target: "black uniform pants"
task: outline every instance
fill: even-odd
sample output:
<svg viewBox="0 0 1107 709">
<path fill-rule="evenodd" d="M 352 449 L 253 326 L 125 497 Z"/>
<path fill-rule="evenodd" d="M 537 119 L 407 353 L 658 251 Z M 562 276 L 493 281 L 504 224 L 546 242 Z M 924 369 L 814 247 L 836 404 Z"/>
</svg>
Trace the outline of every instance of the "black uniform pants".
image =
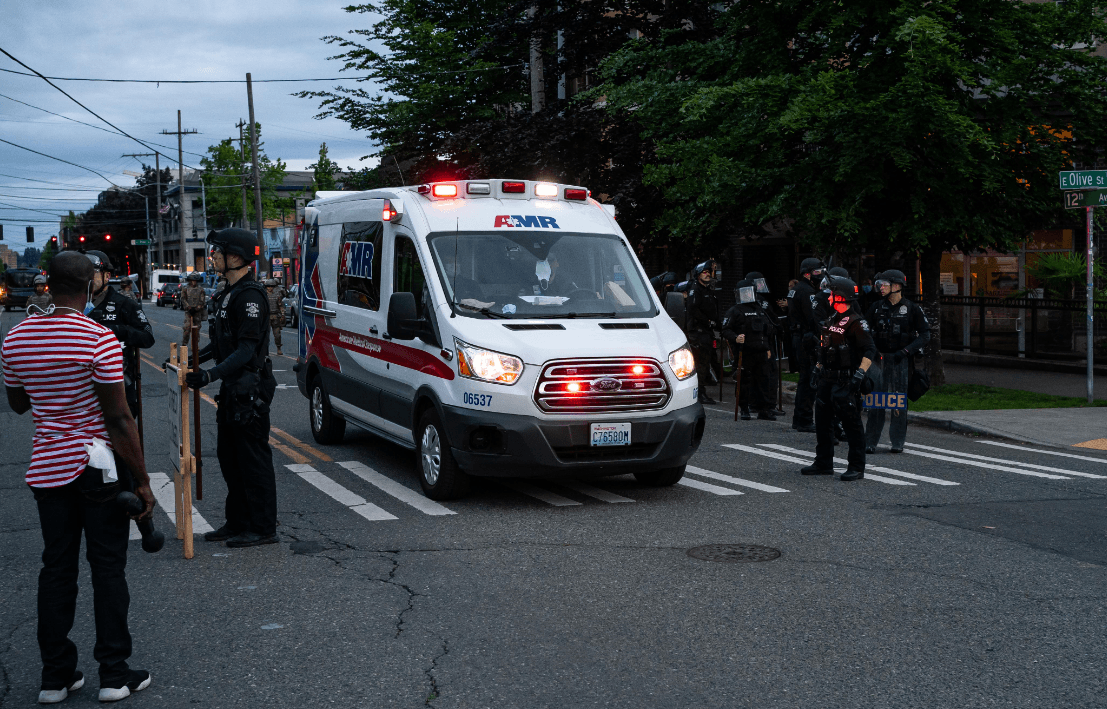
<svg viewBox="0 0 1107 709">
<path fill-rule="evenodd" d="M 240 532 L 251 531 L 264 536 L 274 535 L 276 531 L 276 484 L 270 444 L 270 422 L 268 413 L 258 414 L 247 426 L 228 421 L 224 405 L 220 405 L 217 415 L 217 454 L 222 474 L 228 489 L 225 510 L 226 522 L 231 529 Z"/>
<path fill-rule="evenodd" d="M 819 381 L 815 403 L 816 453 L 815 466 L 833 468 L 834 440 L 833 425 L 836 416 L 844 429 L 848 446 L 848 458 L 849 467 L 861 471 L 865 469 L 865 434 L 861 419 L 861 407 L 860 396 L 853 394 L 850 390 L 848 380 L 831 381 L 824 378 Z"/>
<path fill-rule="evenodd" d="M 78 649 L 68 636 L 73 626 L 78 592 L 79 557 L 83 532 L 86 545 L 86 557 L 90 565 L 96 638 L 93 655 L 99 664 L 100 686 L 119 686 L 127 677 L 132 641 L 128 626 L 129 593 L 125 572 L 129 532 L 129 519 L 115 502 L 121 483 L 103 484 L 100 470 L 88 468 L 78 480 L 57 488 L 32 488 L 37 503 L 44 546 L 41 569 L 38 580 L 37 610 L 38 618 L 37 636 L 42 662 L 42 688 L 58 690 L 69 684 L 78 664 Z"/>
<path fill-rule="evenodd" d="M 700 331 L 689 334 L 689 343 L 692 351 L 698 379 L 700 396 L 706 395 L 708 388 L 713 382 L 712 371 L 714 360 L 713 336 L 709 333 Z"/>
<path fill-rule="evenodd" d="M 810 426 L 813 422 L 813 412 L 815 404 L 815 388 L 812 375 L 814 364 L 809 352 L 803 347 L 803 338 L 801 334 L 793 335 L 793 351 L 799 376 L 799 380 L 796 393 L 792 426 Z"/>
<path fill-rule="evenodd" d="M 766 384 L 772 381 L 772 363 L 769 350 L 752 350 L 746 349 L 743 355 L 742 377 L 739 395 L 739 404 L 742 409 L 752 409 L 759 412 L 772 409 L 772 400 L 767 395 L 768 388 Z"/>
</svg>

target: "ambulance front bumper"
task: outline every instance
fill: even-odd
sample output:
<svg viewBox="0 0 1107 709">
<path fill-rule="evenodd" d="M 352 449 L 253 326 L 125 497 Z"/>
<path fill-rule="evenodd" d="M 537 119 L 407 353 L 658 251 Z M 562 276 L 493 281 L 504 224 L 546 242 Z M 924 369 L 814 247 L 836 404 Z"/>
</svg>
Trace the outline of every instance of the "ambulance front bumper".
<svg viewBox="0 0 1107 709">
<path fill-rule="evenodd" d="M 631 424 L 631 444 L 622 446 L 591 446 L 591 421 L 550 421 L 539 417 L 486 412 L 456 407 L 443 406 L 444 424 L 454 457 L 464 471 L 475 476 L 500 477 L 536 477 L 601 476 L 656 470 L 684 465 L 699 447 L 705 426 L 705 416 L 702 406 L 697 404 L 646 419 L 627 419 Z"/>
</svg>

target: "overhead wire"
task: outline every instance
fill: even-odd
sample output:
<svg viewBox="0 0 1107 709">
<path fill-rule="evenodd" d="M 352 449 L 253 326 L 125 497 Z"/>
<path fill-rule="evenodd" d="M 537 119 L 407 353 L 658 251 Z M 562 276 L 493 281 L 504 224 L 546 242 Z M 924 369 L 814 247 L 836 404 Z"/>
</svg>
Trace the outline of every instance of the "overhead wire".
<svg viewBox="0 0 1107 709">
<path fill-rule="evenodd" d="M 4 143 L 23 150 L 33 153 L 67 164 L 71 165 L 95 174 L 114 186 L 117 186 L 111 180 L 99 172 L 90 168 L 59 158 L 37 151 L 1 138 L 0 142 Z"/>
<path fill-rule="evenodd" d="M 80 78 L 68 77 L 46 77 L 22 63 L 15 60 L 34 74 L 30 74 L 0 67 L 0 71 L 25 76 L 36 76 L 40 78 L 61 81 L 100 82 L 113 83 L 180 84 L 242 84 L 247 83 L 245 79 L 231 80 L 179 80 Z M 406 75 L 413 77 L 440 75 L 500 71 L 527 66 L 523 61 L 516 64 L 474 69 L 452 70 L 410 73 Z M 377 78 L 372 76 L 346 76 L 342 77 L 307 78 L 297 79 L 251 79 L 251 83 L 294 83 L 349 80 L 362 81 Z M 14 58 L 0 47 L 0 52 L 2 52 L 14 60 Z"/>
</svg>

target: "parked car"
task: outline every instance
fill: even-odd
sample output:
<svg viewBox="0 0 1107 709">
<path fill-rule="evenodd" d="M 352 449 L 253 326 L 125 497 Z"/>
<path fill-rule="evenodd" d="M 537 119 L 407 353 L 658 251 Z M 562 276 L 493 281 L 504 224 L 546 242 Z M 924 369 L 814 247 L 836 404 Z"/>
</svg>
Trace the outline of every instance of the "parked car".
<svg viewBox="0 0 1107 709">
<path fill-rule="evenodd" d="M 5 270 L 0 278 L 0 303 L 4 310 L 11 310 L 15 308 L 27 308 L 27 298 L 34 294 L 33 278 L 43 273 L 37 269 L 17 268 Z"/>
<path fill-rule="evenodd" d="M 299 320 L 297 309 L 298 305 L 299 284 L 293 284 L 290 288 L 287 295 L 283 300 L 285 311 L 285 326 L 297 328 Z"/>
<path fill-rule="evenodd" d="M 157 307 L 164 307 L 167 303 L 177 309 L 179 302 L 179 292 L 180 288 L 179 284 L 170 283 L 162 286 L 156 293 L 156 303 Z"/>
</svg>

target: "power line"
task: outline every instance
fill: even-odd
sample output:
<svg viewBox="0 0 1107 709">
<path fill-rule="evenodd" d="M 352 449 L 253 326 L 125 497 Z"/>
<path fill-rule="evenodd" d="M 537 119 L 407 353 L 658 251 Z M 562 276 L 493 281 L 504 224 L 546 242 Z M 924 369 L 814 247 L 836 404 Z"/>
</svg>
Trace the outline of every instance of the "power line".
<svg viewBox="0 0 1107 709">
<path fill-rule="evenodd" d="M 67 164 L 83 169 L 97 175 L 114 186 L 117 186 L 111 180 L 95 170 L 66 160 L 45 154 L 40 152 L 11 142 L 4 139 L 0 138 L 0 142 L 55 160 Z"/>
<path fill-rule="evenodd" d="M 98 199 L 94 197 L 83 198 L 39 197 L 20 195 L 0 194 L 0 197 L 12 198 L 28 200 L 56 202 L 78 202 L 95 201 Z"/>
<path fill-rule="evenodd" d="M 0 68 L 0 71 L 25 76 L 37 76 L 44 79 L 50 79 L 60 81 L 73 81 L 119 83 L 216 84 L 243 84 L 246 80 L 148 80 L 126 79 L 83 78 L 61 77 L 47 77 L 36 72 L 32 74 L 13 70 Z M 256 79 L 251 83 L 292 83 L 353 80 L 358 81 L 370 80 L 377 77 L 369 76 L 347 76 L 341 77 L 290 79 Z M 412 77 L 485 72 L 511 69 L 526 66 L 525 62 L 516 64 L 476 69 L 453 70 L 411 73 L 406 75 Z M 1 52 L 14 59 L 10 54 L 0 48 Z M 23 66 L 34 72 L 34 70 L 15 60 Z"/>
<path fill-rule="evenodd" d="M 46 184 L 63 185 L 72 185 L 75 191 L 78 189 L 94 189 L 87 185 L 83 185 L 53 181 L 42 180 L 34 178 L 30 178 L 0 173 L 0 176 L 28 181 L 37 182 Z M 31 187 L 21 188 L 24 189 L 32 189 Z M 39 189 L 47 189 L 45 188 L 36 188 Z"/>
</svg>

